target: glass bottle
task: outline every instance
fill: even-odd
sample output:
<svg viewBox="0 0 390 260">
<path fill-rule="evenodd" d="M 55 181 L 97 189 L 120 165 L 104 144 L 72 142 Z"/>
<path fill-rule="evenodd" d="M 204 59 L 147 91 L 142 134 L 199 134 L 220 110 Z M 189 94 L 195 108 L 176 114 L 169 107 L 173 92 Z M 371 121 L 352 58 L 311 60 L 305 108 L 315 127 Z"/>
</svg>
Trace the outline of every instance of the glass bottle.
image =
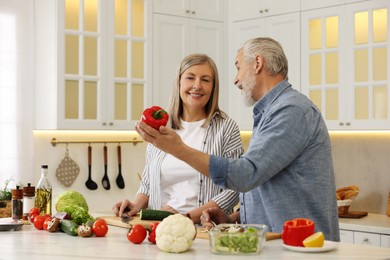
<svg viewBox="0 0 390 260">
<path fill-rule="evenodd" d="M 27 187 L 23 187 L 23 220 L 28 220 L 28 216 L 31 209 L 35 207 L 35 187 L 31 186 L 31 183 L 29 183 L 28 182 Z"/>
<path fill-rule="evenodd" d="M 35 207 L 37 207 L 39 210 L 41 214 L 47 214 L 51 215 L 52 213 L 52 187 L 50 181 L 49 183 L 48 174 L 48 165 L 42 165 L 41 168 L 41 176 L 36 188 Z"/>
<path fill-rule="evenodd" d="M 23 213 L 23 190 L 18 188 L 20 187 L 16 185 L 16 189 L 12 189 L 11 191 L 12 195 L 12 218 L 15 219 L 22 219 Z"/>
</svg>

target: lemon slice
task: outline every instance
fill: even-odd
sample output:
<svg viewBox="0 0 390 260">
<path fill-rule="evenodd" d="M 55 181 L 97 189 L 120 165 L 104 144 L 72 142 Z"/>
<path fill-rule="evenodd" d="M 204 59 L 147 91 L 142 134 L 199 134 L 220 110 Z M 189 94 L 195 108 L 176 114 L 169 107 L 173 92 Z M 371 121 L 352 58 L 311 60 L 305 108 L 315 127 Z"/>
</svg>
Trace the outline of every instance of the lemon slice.
<svg viewBox="0 0 390 260">
<path fill-rule="evenodd" d="M 303 241 L 303 245 L 306 247 L 323 247 L 325 238 L 323 232 L 317 232 L 304 239 Z"/>
</svg>

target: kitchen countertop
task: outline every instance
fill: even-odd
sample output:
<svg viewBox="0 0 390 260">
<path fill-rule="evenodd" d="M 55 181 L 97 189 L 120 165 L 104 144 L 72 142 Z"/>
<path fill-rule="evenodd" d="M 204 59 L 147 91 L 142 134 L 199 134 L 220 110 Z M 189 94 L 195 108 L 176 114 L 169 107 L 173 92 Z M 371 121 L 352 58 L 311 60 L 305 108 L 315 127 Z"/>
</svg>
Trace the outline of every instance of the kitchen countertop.
<svg viewBox="0 0 390 260">
<path fill-rule="evenodd" d="M 55 260 L 67 259 L 143 259 L 173 260 L 178 259 L 237 259 L 241 258 L 246 259 L 299 259 L 299 260 L 324 258 L 331 259 L 389 259 L 390 253 L 390 248 L 371 247 L 344 243 L 337 243 L 337 249 L 332 251 L 320 253 L 303 253 L 291 251 L 283 248 L 281 239 L 268 241 L 260 255 L 239 257 L 235 256 L 218 255 L 210 253 L 209 241 L 206 239 L 201 239 L 197 238 L 189 251 L 179 254 L 168 253 L 160 251 L 156 245 L 150 244 L 146 239 L 142 244 L 136 245 L 129 242 L 126 237 L 127 229 L 113 226 L 109 226 L 109 231 L 105 237 L 92 237 L 86 238 L 78 237 L 74 237 L 61 232 L 51 233 L 41 230 L 37 230 L 31 225 L 25 225 L 18 231 L 4 231 L 0 232 L 0 259 L 57 259 Z"/>
<path fill-rule="evenodd" d="M 378 214 L 368 213 L 368 215 L 359 219 L 347 218 L 339 218 L 339 228 L 345 230 L 349 230 L 365 232 L 376 233 L 390 235 L 390 217 L 386 215 Z"/>
</svg>

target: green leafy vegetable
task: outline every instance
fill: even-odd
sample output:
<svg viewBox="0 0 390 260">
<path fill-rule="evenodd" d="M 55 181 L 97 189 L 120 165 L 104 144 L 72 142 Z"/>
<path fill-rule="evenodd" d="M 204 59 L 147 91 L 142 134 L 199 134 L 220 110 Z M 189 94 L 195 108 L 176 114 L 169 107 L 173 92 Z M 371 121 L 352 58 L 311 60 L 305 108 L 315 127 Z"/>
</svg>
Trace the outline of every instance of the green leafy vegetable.
<svg viewBox="0 0 390 260">
<path fill-rule="evenodd" d="M 69 214 L 71 218 L 71 220 L 79 225 L 86 223 L 90 220 L 92 220 L 94 219 L 88 212 L 85 208 L 75 205 L 70 205 L 62 208 L 61 207 L 61 212 L 65 212 Z"/>
<path fill-rule="evenodd" d="M 89 208 L 85 198 L 82 194 L 76 191 L 72 190 L 69 190 L 62 193 L 58 196 L 56 204 L 56 208 L 57 212 L 62 212 L 64 207 L 69 206 L 79 206 L 83 208 L 88 212 Z"/>
<path fill-rule="evenodd" d="M 257 252 L 258 248 L 259 238 L 257 233 L 257 229 L 250 227 L 242 233 L 240 230 L 235 229 L 233 230 L 229 230 L 220 234 L 216 238 L 215 249 L 220 252 L 243 253 L 253 253 Z"/>
</svg>

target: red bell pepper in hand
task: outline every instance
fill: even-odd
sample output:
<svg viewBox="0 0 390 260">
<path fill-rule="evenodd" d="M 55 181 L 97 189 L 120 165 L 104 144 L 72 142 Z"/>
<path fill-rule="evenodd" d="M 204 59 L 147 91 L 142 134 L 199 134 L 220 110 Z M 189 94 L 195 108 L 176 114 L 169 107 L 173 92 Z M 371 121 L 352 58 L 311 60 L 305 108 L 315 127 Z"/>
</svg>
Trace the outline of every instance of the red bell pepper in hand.
<svg viewBox="0 0 390 260">
<path fill-rule="evenodd" d="M 303 247 L 303 240 L 314 233 L 315 225 L 313 221 L 309 219 L 301 218 L 295 218 L 297 219 L 290 220 L 285 222 L 283 227 L 282 238 L 284 244 L 292 246 L 296 246 Z"/>
<path fill-rule="evenodd" d="M 164 126 L 167 124 L 169 117 L 168 113 L 165 110 L 158 106 L 153 106 L 144 110 L 142 116 L 141 121 L 158 130 L 160 126 Z"/>
<path fill-rule="evenodd" d="M 154 244 L 156 244 L 156 229 L 158 225 L 161 222 L 154 222 L 150 224 L 150 229 L 148 239 L 148 241 Z"/>
</svg>

